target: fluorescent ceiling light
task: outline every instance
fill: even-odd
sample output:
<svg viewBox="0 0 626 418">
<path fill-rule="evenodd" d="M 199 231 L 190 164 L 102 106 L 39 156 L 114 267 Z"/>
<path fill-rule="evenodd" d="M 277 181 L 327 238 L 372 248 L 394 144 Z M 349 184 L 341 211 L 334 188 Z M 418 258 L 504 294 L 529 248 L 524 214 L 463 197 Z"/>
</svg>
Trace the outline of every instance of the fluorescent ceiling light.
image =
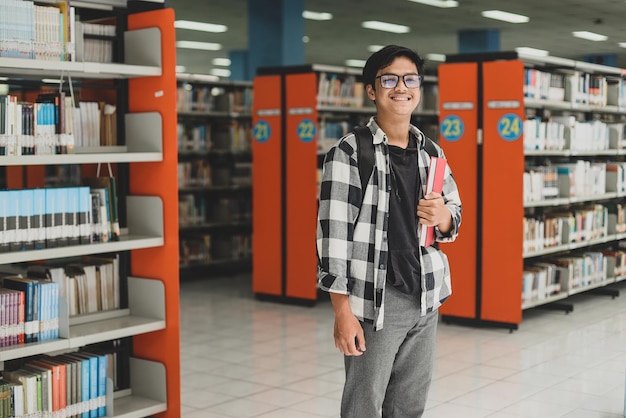
<svg viewBox="0 0 626 418">
<path fill-rule="evenodd" d="M 192 41 L 176 41 L 176 47 L 179 48 L 190 49 L 203 50 L 216 51 L 222 49 L 222 45 L 217 43 L 202 42 Z"/>
<path fill-rule="evenodd" d="M 426 59 L 430 61 L 443 62 L 445 62 L 446 58 L 446 55 L 444 54 L 435 53 L 431 53 L 426 55 Z"/>
<path fill-rule="evenodd" d="M 526 23 L 530 21 L 530 18 L 526 16 L 498 10 L 488 10 L 480 13 L 484 17 L 489 18 L 506 22 L 511 23 Z"/>
<path fill-rule="evenodd" d="M 212 64 L 218 66 L 230 66 L 231 64 L 231 60 L 227 58 L 215 58 L 212 60 Z"/>
<path fill-rule="evenodd" d="M 174 27 L 178 29 L 184 29 L 215 33 L 219 33 L 226 32 L 228 28 L 224 25 L 208 23 L 192 21 L 184 20 L 178 20 L 174 22 Z"/>
<path fill-rule="evenodd" d="M 349 59 L 345 61 L 345 65 L 351 67 L 363 68 L 366 62 L 366 60 L 354 59 Z"/>
<path fill-rule="evenodd" d="M 383 22 L 379 21 L 365 21 L 360 25 L 364 28 L 382 31 L 396 33 L 408 33 L 411 29 L 407 26 L 390 23 Z"/>
<path fill-rule="evenodd" d="M 592 41 L 604 41 L 608 39 L 608 37 L 604 35 L 599 34 L 587 31 L 575 31 L 571 33 L 574 35 L 572 36 Z"/>
<path fill-rule="evenodd" d="M 410 1 L 431 6 L 443 8 L 449 8 L 458 7 L 458 1 L 454 0 L 408 0 Z"/>
<path fill-rule="evenodd" d="M 62 80 L 58 79 L 42 79 L 41 81 L 44 83 L 53 84 L 57 84 L 62 83 Z"/>
<path fill-rule="evenodd" d="M 550 52 L 546 50 L 529 47 L 518 47 L 514 50 L 519 53 L 537 56 L 548 56 Z"/>
<path fill-rule="evenodd" d="M 619 45 L 617 46 L 623 47 L 621 48 L 626 48 L 626 42 L 621 42 L 617 44 Z"/>
<path fill-rule="evenodd" d="M 186 71 L 186 67 L 181 65 L 177 65 L 175 70 L 178 73 L 182 73 Z"/>
<path fill-rule="evenodd" d="M 215 68 L 211 70 L 211 74 L 216 76 L 223 77 L 230 77 L 231 73 L 231 71 L 227 69 Z"/>
<path fill-rule="evenodd" d="M 368 51 L 373 53 L 378 51 L 385 47 L 382 45 L 369 45 L 367 48 Z"/>
<path fill-rule="evenodd" d="M 0 77 L 0 81 L 8 81 L 8 77 Z"/>
<path fill-rule="evenodd" d="M 330 20 L 334 17 L 331 13 L 323 12 L 317 12 L 305 10 L 302 13 L 302 17 L 306 19 L 313 20 L 321 21 Z"/>
</svg>

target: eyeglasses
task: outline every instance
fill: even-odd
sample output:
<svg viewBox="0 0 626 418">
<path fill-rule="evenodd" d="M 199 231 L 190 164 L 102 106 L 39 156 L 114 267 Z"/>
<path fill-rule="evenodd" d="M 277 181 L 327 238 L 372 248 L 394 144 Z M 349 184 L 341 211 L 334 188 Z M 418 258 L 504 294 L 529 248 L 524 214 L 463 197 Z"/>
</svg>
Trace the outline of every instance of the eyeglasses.
<svg viewBox="0 0 626 418">
<path fill-rule="evenodd" d="M 422 76 L 417 74 L 406 74 L 401 76 L 396 74 L 383 74 L 375 78 L 380 79 L 381 88 L 382 87 L 386 89 L 391 89 L 396 87 L 400 79 L 402 79 L 406 87 L 410 89 L 419 88 L 421 85 L 422 80 Z"/>
</svg>

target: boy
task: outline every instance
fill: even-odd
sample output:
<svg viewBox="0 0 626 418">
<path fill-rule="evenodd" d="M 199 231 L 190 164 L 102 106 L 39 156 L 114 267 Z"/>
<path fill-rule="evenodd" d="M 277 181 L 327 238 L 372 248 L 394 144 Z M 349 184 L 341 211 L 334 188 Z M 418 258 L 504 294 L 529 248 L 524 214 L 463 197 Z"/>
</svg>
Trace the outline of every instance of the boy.
<svg viewBox="0 0 626 418">
<path fill-rule="evenodd" d="M 324 163 L 318 214 L 317 247 L 320 261 L 318 279 L 319 288 L 329 292 L 335 316 L 334 336 L 336 347 L 344 354 L 346 376 L 341 407 L 342 418 L 416 418 L 422 415 L 431 381 L 439 307 L 451 294 L 450 272 L 447 258 L 437 245 L 420 247 L 418 232 L 420 223 L 435 227 L 437 242 L 454 241 L 461 222 L 461 204 L 457 187 L 448 167 L 445 173 L 442 194 L 432 193 L 424 196 L 429 156 L 424 147 L 426 139 L 423 133 L 411 123 L 411 115 L 420 101 L 423 60 L 411 49 L 390 44 L 369 57 L 363 70 L 363 79 L 368 97 L 376 104 L 376 114 L 367 124 L 374 138 L 374 170 L 365 188 L 361 191 L 355 134 L 345 135 L 328 153 Z M 443 151 L 436 145 L 439 156 L 444 157 Z"/>
</svg>

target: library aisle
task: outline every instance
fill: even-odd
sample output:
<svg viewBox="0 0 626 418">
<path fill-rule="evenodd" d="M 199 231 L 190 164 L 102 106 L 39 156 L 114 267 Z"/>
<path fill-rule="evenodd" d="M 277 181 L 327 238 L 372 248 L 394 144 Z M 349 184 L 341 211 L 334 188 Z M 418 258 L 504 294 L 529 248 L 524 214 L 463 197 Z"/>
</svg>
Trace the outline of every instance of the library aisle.
<svg viewBox="0 0 626 418">
<path fill-rule="evenodd" d="M 527 310 L 519 329 L 511 333 L 503 329 L 472 328 L 440 323 L 435 373 L 425 418 L 478 417 L 503 418 L 526 417 L 623 418 L 626 366 L 626 304 L 621 297 L 614 299 L 600 295 L 582 294 L 571 297 L 575 310 L 568 315 L 561 311 Z M 331 305 L 325 298 L 312 308 L 262 302 L 252 297 L 250 276 L 241 276 L 180 283 L 182 417 L 187 418 L 291 418 L 338 417 L 343 377 L 343 361 L 332 340 L 333 319 Z M 610 285 L 625 293 L 626 282 Z"/>
</svg>

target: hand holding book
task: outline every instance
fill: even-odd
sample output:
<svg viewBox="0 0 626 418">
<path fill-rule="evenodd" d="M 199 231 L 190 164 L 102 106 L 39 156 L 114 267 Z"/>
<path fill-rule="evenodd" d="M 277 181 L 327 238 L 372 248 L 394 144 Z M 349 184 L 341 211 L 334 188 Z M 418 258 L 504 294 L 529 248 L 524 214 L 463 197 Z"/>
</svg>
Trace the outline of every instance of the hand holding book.
<svg viewBox="0 0 626 418">
<path fill-rule="evenodd" d="M 442 193 L 443 183 L 447 160 L 443 158 L 431 157 L 429 168 L 425 194 L 424 198 L 419 201 L 417 209 L 417 216 L 419 217 L 420 227 L 419 235 L 420 245 L 425 247 L 432 245 L 435 241 L 435 226 L 452 219 L 444 203 L 441 193 Z"/>
</svg>

